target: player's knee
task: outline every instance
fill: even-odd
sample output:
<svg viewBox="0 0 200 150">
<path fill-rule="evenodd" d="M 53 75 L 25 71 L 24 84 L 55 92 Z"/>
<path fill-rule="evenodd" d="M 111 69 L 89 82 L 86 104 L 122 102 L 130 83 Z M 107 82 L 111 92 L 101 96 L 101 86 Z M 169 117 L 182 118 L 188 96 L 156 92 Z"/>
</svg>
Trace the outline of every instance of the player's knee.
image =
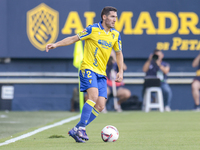
<svg viewBox="0 0 200 150">
<path fill-rule="evenodd" d="M 192 90 L 197 90 L 198 88 L 198 83 L 197 82 L 193 82 L 191 85 Z"/>
<path fill-rule="evenodd" d="M 131 94 L 132 93 L 128 90 L 126 90 L 126 92 L 124 92 L 125 99 L 126 97 L 127 99 L 130 98 Z"/>
<path fill-rule="evenodd" d="M 171 93 L 171 88 L 169 87 L 165 87 L 163 90 L 163 92 L 167 93 Z"/>
</svg>

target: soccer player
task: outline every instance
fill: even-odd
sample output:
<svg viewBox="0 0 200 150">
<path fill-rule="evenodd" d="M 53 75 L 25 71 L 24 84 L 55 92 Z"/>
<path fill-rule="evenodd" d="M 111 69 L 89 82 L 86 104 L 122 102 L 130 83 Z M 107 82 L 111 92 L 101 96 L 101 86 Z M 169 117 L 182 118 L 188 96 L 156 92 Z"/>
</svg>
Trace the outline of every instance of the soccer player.
<svg viewBox="0 0 200 150">
<path fill-rule="evenodd" d="M 88 124 L 92 122 L 104 108 L 107 97 L 106 69 L 106 66 L 112 50 L 113 49 L 115 50 L 116 54 L 117 63 L 119 70 L 116 77 L 116 82 L 121 82 L 123 79 L 123 56 L 122 51 L 121 38 L 119 32 L 114 29 L 115 24 L 117 16 L 117 9 L 110 6 L 108 6 L 102 9 L 101 16 L 102 20 L 98 23 L 89 26 L 81 32 L 76 35 L 68 37 L 62 40 L 55 43 L 49 44 L 46 45 L 46 52 L 57 47 L 70 45 L 80 40 L 85 40 L 84 51 L 84 55 L 83 60 L 81 64 L 79 76 L 80 78 L 80 90 L 83 92 L 87 92 L 88 98 L 83 107 L 81 116 L 80 120 L 76 126 L 67 133 L 77 142 L 85 142 L 89 139 L 86 133 L 85 128 Z"/>
</svg>

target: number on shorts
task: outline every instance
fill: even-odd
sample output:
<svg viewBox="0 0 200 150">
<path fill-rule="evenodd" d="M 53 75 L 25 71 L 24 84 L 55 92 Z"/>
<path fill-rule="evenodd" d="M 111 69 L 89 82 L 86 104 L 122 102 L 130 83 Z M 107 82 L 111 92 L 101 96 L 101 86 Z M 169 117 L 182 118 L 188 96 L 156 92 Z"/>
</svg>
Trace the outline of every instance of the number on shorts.
<svg viewBox="0 0 200 150">
<path fill-rule="evenodd" d="M 91 75 L 91 71 L 87 71 L 87 77 L 89 78 L 93 77 Z"/>
</svg>

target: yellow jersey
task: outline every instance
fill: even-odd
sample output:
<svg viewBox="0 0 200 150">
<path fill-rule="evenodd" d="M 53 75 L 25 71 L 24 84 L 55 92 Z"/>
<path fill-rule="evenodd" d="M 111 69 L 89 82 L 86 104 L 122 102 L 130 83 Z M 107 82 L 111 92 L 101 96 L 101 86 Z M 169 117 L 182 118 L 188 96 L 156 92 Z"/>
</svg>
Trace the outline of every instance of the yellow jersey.
<svg viewBox="0 0 200 150">
<path fill-rule="evenodd" d="M 113 28 L 110 31 L 106 32 L 101 23 L 103 22 L 100 22 L 89 26 L 86 28 L 81 32 L 77 34 L 80 40 L 85 40 L 84 51 L 84 55 L 80 70 L 82 70 L 89 69 L 98 74 L 107 76 L 106 75 L 106 66 L 112 50 L 113 49 L 116 51 L 120 51 L 122 50 L 122 46 L 120 33 Z"/>
</svg>

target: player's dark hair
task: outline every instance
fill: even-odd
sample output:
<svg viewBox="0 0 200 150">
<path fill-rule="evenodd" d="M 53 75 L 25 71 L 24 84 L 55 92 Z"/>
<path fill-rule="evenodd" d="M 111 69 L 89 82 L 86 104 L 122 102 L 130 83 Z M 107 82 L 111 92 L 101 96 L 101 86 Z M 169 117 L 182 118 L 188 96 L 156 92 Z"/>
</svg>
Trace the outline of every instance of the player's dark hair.
<svg viewBox="0 0 200 150">
<path fill-rule="evenodd" d="M 107 7 L 104 7 L 101 13 L 101 18 L 103 21 L 103 15 L 109 16 L 108 15 L 110 14 L 110 10 L 111 11 L 117 12 L 117 9 L 115 7 L 109 6 L 105 6 Z"/>
</svg>

